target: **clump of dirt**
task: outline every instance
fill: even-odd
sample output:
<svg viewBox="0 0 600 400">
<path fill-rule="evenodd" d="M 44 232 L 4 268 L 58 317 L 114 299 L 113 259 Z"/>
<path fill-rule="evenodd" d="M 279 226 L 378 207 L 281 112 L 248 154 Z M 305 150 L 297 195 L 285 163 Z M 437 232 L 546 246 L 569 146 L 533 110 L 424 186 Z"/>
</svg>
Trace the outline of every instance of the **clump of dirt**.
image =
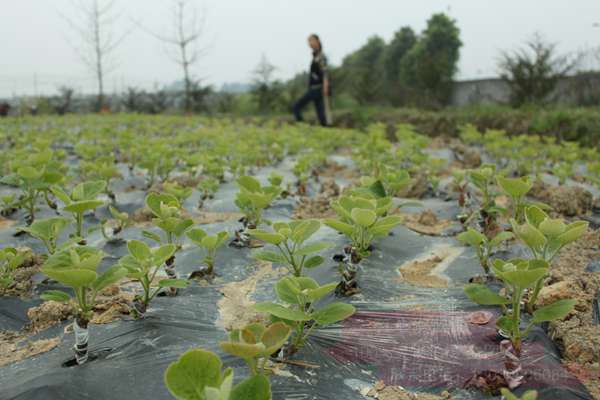
<svg viewBox="0 0 600 400">
<path fill-rule="evenodd" d="M 578 186 L 554 186 L 546 184 L 538 180 L 534 184 L 529 194 L 532 197 L 551 206 L 554 212 L 567 216 L 581 216 L 586 214 L 593 208 L 593 195 L 587 190 Z"/>
<path fill-rule="evenodd" d="M 406 198 L 421 198 L 428 190 L 429 185 L 426 174 L 418 174 L 413 177 L 410 184 L 405 188 L 397 193 L 397 197 Z"/>
<path fill-rule="evenodd" d="M 139 224 L 143 224 L 151 222 L 154 217 L 154 215 L 150 209 L 144 206 L 137 209 L 133 214 L 131 218 L 133 222 Z"/>
<path fill-rule="evenodd" d="M 438 218 L 432 210 L 428 209 L 418 214 L 400 214 L 403 220 L 402 223 L 408 228 L 416 232 L 427 235 L 436 236 L 444 234 L 451 226 L 456 224 L 452 221 Z"/>
<path fill-rule="evenodd" d="M 244 280 L 225 284 L 219 289 L 223 296 L 217 303 L 219 314 L 217 325 L 227 330 L 238 329 L 242 328 L 248 324 L 254 322 L 265 322 L 265 315 L 252 310 L 252 307 L 255 303 L 252 298 L 256 289 L 257 283 L 271 277 L 276 277 L 282 274 L 282 270 L 273 268 L 271 263 L 262 261 L 257 263 L 256 271 Z"/>
<path fill-rule="evenodd" d="M 59 343 L 59 339 L 57 338 L 46 339 L 31 341 L 16 332 L 0 331 L 0 367 L 49 351 L 56 347 Z"/>
<path fill-rule="evenodd" d="M 454 152 L 455 157 L 460 163 L 462 168 L 468 168 L 466 169 L 476 168 L 481 165 L 481 159 L 479 151 L 468 147 L 463 144 L 458 140 L 454 140 L 450 145 L 450 149 Z"/>
<path fill-rule="evenodd" d="M 331 178 L 341 178 L 350 180 L 358 178 L 360 175 L 358 171 L 354 169 L 348 167 L 331 161 L 327 161 L 324 165 L 318 168 L 317 172 L 320 177 Z"/>
<path fill-rule="evenodd" d="M 540 293 L 538 305 L 549 304 L 557 300 L 569 298 L 576 299 L 577 304 L 572 314 L 562 321 L 555 321 L 550 324 L 549 333 L 562 349 L 562 357 L 571 367 L 579 370 L 583 376 L 587 377 L 583 381 L 596 398 L 600 398 L 600 325 L 594 323 L 594 301 L 600 294 L 600 274 L 585 271 L 592 260 L 600 259 L 600 230 L 587 233 L 577 241 L 565 247 L 553 263 L 551 270 L 549 283 Z"/>
<path fill-rule="evenodd" d="M 27 328 L 27 331 L 34 333 L 44 330 L 57 323 L 65 320 L 72 316 L 73 312 L 72 304 L 53 301 L 46 301 L 39 306 L 30 308 L 27 313 L 30 322 Z"/>
<path fill-rule="evenodd" d="M 238 220 L 243 217 L 243 213 L 227 212 L 214 212 L 202 211 L 195 215 L 194 215 L 193 219 L 196 224 L 209 224 L 223 222 L 225 221 Z"/>
<path fill-rule="evenodd" d="M 17 221 L 0 217 L 0 229 L 2 230 L 7 229 L 16 224 Z"/>
<path fill-rule="evenodd" d="M 294 211 L 293 217 L 297 219 L 326 218 L 335 217 L 336 213 L 330 206 L 331 201 L 337 198 L 340 194 L 340 187 L 336 184 L 334 180 L 325 180 L 321 186 L 320 193 L 313 197 L 300 197 L 297 205 Z"/>
<path fill-rule="evenodd" d="M 382 381 L 378 381 L 373 387 L 364 389 L 361 393 L 364 396 L 381 400 L 436 400 L 451 399 L 451 396 L 446 390 L 439 395 L 415 392 L 410 392 L 403 388 L 398 386 L 388 386 Z"/>
<path fill-rule="evenodd" d="M 14 282 L 4 293 L 6 295 L 16 297 L 30 297 L 32 294 L 33 284 L 31 279 L 35 274 L 39 272 L 44 262 L 43 257 L 34 253 L 29 247 L 19 247 L 16 248 L 18 252 L 25 255 L 25 258 L 22 264 L 17 267 L 12 273 L 12 275 Z"/>
<path fill-rule="evenodd" d="M 131 308 L 130 306 L 133 302 L 135 295 L 132 293 L 121 290 L 118 285 L 112 285 L 100 292 L 97 298 L 97 303 L 94 309 L 94 315 L 90 322 L 94 324 L 106 324 L 111 322 L 131 313 Z"/>
<path fill-rule="evenodd" d="M 198 186 L 198 185 L 202 179 L 201 177 L 196 177 L 188 175 L 179 175 L 171 178 L 169 178 L 169 182 L 173 183 L 177 183 L 179 185 L 183 187 L 190 187 L 194 188 Z"/>
<path fill-rule="evenodd" d="M 430 288 L 448 288 L 449 280 L 443 273 L 447 266 L 459 256 L 464 250 L 464 248 L 443 245 L 435 247 L 431 252 L 403 264 L 399 269 L 401 276 L 399 280 L 402 282 L 407 282 L 415 286 Z"/>
</svg>

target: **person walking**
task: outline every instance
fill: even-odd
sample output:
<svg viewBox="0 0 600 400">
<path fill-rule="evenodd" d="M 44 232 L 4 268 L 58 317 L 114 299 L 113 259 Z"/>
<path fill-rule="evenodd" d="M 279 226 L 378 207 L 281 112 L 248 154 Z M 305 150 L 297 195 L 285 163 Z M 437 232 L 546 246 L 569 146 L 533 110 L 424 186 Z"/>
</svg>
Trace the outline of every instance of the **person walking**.
<svg viewBox="0 0 600 400">
<path fill-rule="evenodd" d="M 330 84 L 327 67 L 327 61 L 320 38 L 315 34 L 311 34 L 308 38 L 308 43 L 313 55 L 309 73 L 308 89 L 304 95 L 296 101 L 293 107 L 293 113 L 297 121 L 303 121 L 302 109 L 310 102 L 314 103 L 317 116 L 319 121 L 322 126 L 326 126 L 330 125 L 329 109 L 328 104 L 328 97 L 330 94 Z"/>
</svg>

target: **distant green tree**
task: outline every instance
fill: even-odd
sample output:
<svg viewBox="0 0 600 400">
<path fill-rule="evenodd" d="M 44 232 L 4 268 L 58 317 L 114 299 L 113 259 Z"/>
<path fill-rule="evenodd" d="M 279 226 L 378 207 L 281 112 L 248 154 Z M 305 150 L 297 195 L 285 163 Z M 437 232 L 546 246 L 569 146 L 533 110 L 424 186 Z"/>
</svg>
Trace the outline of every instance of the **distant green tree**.
<svg viewBox="0 0 600 400">
<path fill-rule="evenodd" d="M 345 57 L 342 64 L 343 74 L 342 78 L 343 82 L 343 86 L 360 105 L 382 102 L 382 91 L 384 84 L 384 67 L 383 60 L 386 47 L 385 41 L 378 36 L 373 36 L 368 39 L 367 43 L 357 50 Z"/>
<path fill-rule="evenodd" d="M 263 54 L 259 63 L 253 72 L 253 77 L 252 93 L 257 105 L 258 111 L 262 113 L 268 113 L 280 110 L 283 103 L 282 96 L 282 90 L 283 90 L 281 82 L 273 79 L 273 74 L 277 68 L 274 65 L 270 63 L 266 56 Z"/>
<path fill-rule="evenodd" d="M 447 104 L 451 94 L 453 79 L 457 71 L 457 65 L 459 60 L 462 43 L 460 39 L 460 31 L 455 20 L 442 13 L 435 14 L 428 20 L 426 28 L 416 43 L 401 61 L 400 72 L 400 82 L 412 89 L 414 94 L 420 97 L 417 101 L 428 105 L 434 105 L 438 106 Z"/>
<path fill-rule="evenodd" d="M 526 104 L 537 104 L 553 100 L 550 98 L 558 82 L 574 69 L 577 63 L 577 58 L 569 55 L 562 55 L 557 53 L 556 44 L 547 42 L 538 34 L 534 34 L 532 38 L 528 40 L 525 47 L 512 52 L 503 52 L 499 62 L 499 67 L 502 79 L 509 84 L 511 91 L 511 103 L 515 106 L 520 106 Z"/>
<path fill-rule="evenodd" d="M 383 63 L 385 70 L 385 78 L 386 84 L 385 86 L 386 96 L 391 103 L 395 105 L 399 105 L 405 101 L 405 89 L 400 82 L 400 68 L 401 62 L 404 57 L 414 46 L 417 42 L 417 36 L 411 27 L 405 26 L 398 30 L 386 48 L 383 57 Z"/>
</svg>

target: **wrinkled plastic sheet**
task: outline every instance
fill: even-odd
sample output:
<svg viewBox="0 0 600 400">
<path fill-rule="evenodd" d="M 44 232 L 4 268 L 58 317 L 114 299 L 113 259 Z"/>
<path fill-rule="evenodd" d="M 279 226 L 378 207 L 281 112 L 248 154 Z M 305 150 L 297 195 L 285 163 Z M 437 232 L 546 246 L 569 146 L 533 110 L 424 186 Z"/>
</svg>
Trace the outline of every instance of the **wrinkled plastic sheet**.
<svg viewBox="0 0 600 400">
<path fill-rule="evenodd" d="M 451 390 L 455 399 L 489 399 L 482 393 L 462 389 L 468 379 L 482 370 L 502 371 L 503 365 L 493 321 L 485 326 L 470 325 L 465 320 L 465 314 L 480 309 L 464 296 L 462 287 L 480 268 L 475 254 L 470 248 L 460 247 L 454 238 L 422 236 L 403 227 L 396 227 L 391 236 L 378 240 L 371 256 L 363 262 L 359 277 L 361 293 L 347 300 L 359 309 L 354 316 L 338 325 L 316 329 L 306 345 L 293 359 L 320 366 L 316 369 L 289 365 L 285 367 L 286 375 L 272 377 L 273 398 L 277 400 L 342 399 L 355 400 L 366 399 L 359 392 L 381 379 L 388 385 L 398 385 L 410 390 L 438 394 L 443 390 Z M 220 317 L 217 302 L 223 297 L 219 290 L 226 284 L 247 278 L 257 270 L 252 255 L 255 250 L 224 247 L 218 252 L 216 264 L 217 278 L 212 284 L 200 285 L 194 282 L 175 297 L 158 297 L 153 300 L 145 318 L 140 320 L 120 320 L 104 325 L 90 325 L 90 351 L 100 354 L 99 358 L 83 366 L 67 368 L 60 365 L 72 356 L 73 335 L 64 331 L 68 322 L 61 323 L 37 335 L 32 339 L 60 337 L 60 345 L 49 352 L 0 368 L 0 400 L 95 399 L 171 399 L 163 383 L 164 370 L 186 350 L 201 347 L 219 353 L 225 365 L 234 367 L 238 380 L 247 374 L 244 362 L 220 351 L 218 342 L 226 339 L 228 333 L 217 324 Z M 536 388 L 543 400 L 591 399 L 583 385 L 561 367 L 558 351 L 542 329 L 536 328 L 525 342 L 523 360 L 525 371 L 531 374 L 522 389 Z M 448 288 L 430 288 L 414 286 L 399 279 L 398 267 L 406 262 L 432 253 L 441 246 L 459 246 L 460 250 L 440 274 L 449 280 Z M 0 299 L 0 329 L 16 330 L 26 325 L 26 310 L 40 300 Z M 179 276 L 185 276 L 199 267 L 201 257 L 189 243 L 177 254 L 176 265 Z M 214 211 L 237 211 L 233 204 L 234 184 L 225 184 L 214 199 L 205 203 L 208 209 Z M 101 268 L 107 268 L 126 252 L 125 244 L 106 244 L 96 232 L 90 238 L 90 243 L 101 246 L 108 255 Z M 322 284 L 339 280 L 335 264 L 330 260 L 322 266 L 306 272 Z M 345 244 L 345 238 L 324 226 L 313 240 L 331 240 L 336 246 L 325 254 L 327 261 Z M 272 220 L 288 219 L 294 206 L 294 199 L 285 199 L 267 211 L 266 217 Z M 133 210 L 143 205 L 143 192 L 116 193 L 120 208 Z M 253 297 L 256 301 L 274 300 L 273 286 L 277 279 L 273 277 L 259 282 Z M 26 245 L 42 252 L 40 245 L 27 236 L 12 237 L 10 230 L 0 232 L 3 245 Z M 239 225 L 235 220 L 204 226 L 210 233 L 225 229 L 232 233 Z M 432 198 L 425 203 L 443 214 L 452 214 L 453 205 Z M 140 238 L 140 228 L 130 228 L 124 234 L 125 239 Z M 87 223 L 95 223 L 107 210 L 99 210 L 97 217 L 87 217 Z M 194 208 L 198 198 L 192 198 L 185 204 L 188 209 Z M 35 292 L 59 287 L 39 284 Z M 506 256 L 518 254 L 522 250 L 515 246 Z M 271 169 L 264 169 L 258 174 L 264 179 Z M 331 295 L 324 303 L 336 300 Z"/>
</svg>

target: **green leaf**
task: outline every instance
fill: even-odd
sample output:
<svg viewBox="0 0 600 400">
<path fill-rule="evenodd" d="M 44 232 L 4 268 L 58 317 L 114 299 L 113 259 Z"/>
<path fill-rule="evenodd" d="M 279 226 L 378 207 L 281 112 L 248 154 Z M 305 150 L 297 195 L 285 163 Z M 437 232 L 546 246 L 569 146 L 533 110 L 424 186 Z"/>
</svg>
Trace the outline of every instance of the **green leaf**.
<svg viewBox="0 0 600 400">
<path fill-rule="evenodd" d="M 266 251 L 262 251 L 256 252 L 252 255 L 254 259 L 275 263 L 285 264 L 288 262 L 287 261 L 283 255 L 279 253 L 272 251 L 264 250 Z"/>
<path fill-rule="evenodd" d="M 42 294 L 41 294 L 40 298 L 46 301 L 48 301 L 67 302 L 71 300 L 71 296 L 63 291 L 57 290 L 48 290 L 50 291 L 46 291 Z"/>
<path fill-rule="evenodd" d="M 482 234 L 472 228 L 468 228 L 468 230 L 459 234 L 456 238 L 461 242 L 467 244 L 474 247 L 478 247 L 482 243 L 486 242 L 486 237 Z"/>
<path fill-rule="evenodd" d="M 354 231 L 354 227 L 350 225 L 335 219 L 327 219 L 324 221 L 325 225 L 326 225 L 337 231 L 342 233 L 349 237 L 353 235 Z"/>
<path fill-rule="evenodd" d="M 282 322 L 274 323 L 264 330 L 260 336 L 260 340 L 266 347 L 264 355 L 269 356 L 280 348 L 285 344 L 289 337 L 291 333 L 291 327 L 286 324 Z"/>
<path fill-rule="evenodd" d="M 274 316 L 285 320 L 296 321 L 307 321 L 311 319 L 309 315 L 304 312 L 297 310 L 290 309 L 286 307 L 274 303 L 266 302 L 255 304 L 253 308 L 257 311 L 270 314 Z"/>
<path fill-rule="evenodd" d="M 322 256 L 313 256 L 305 260 L 303 267 L 308 269 L 315 268 L 321 265 L 325 260 Z"/>
<path fill-rule="evenodd" d="M 315 242 L 307 245 L 306 245 L 295 252 L 295 255 L 300 256 L 305 256 L 314 253 L 320 252 L 326 249 L 328 249 L 334 246 L 334 244 L 329 242 Z"/>
<path fill-rule="evenodd" d="M 154 265 L 160 265 L 173 256 L 177 249 L 175 245 L 171 244 L 167 244 L 152 250 L 152 254 Z"/>
<path fill-rule="evenodd" d="M 152 240 L 158 243 L 161 243 L 162 240 L 159 234 L 147 230 L 143 230 L 142 232 L 142 236 Z"/>
<path fill-rule="evenodd" d="M 71 196 L 72 200 L 77 201 L 81 201 L 94 200 L 97 196 L 103 192 L 106 186 L 106 181 L 91 181 L 89 182 L 84 182 L 80 183 L 73 188 Z"/>
<path fill-rule="evenodd" d="M 326 325 L 338 322 L 347 318 L 354 314 L 356 310 L 354 306 L 340 302 L 336 302 L 328 305 L 320 309 L 313 314 L 313 319 L 320 325 Z"/>
<path fill-rule="evenodd" d="M 476 303 L 483 305 L 495 305 L 510 304 L 510 300 L 504 297 L 499 295 L 491 290 L 487 286 L 480 284 L 467 284 L 464 289 L 465 292 L 470 299 Z"/>
<path fill-rule="evenodd" d="M 314 220 L 305 220 L 298 224 L 293 227 L 291 235 L 291 239 L 297 244 L 301 244 L 307 240 L 316 232 L 317 232 L 321 225 L 320 221 Z"/>
<path fill-rule="evenodd" d="M 128 272 L 127 269 L 119 265 L 115 265 L 107 270 L 96 279 L 92 285 L 92 288 L 97 292 L 117 282 L 121 279 L 126 276 Z"/>
<path fill-rule="evenodd" d="M 332 292 L 337 287 L 338 283 L 334 281 L 334 283 L 327 284 L 314 289 L 311 289 L 307 291 L 307 296 L 311 303 L 319 300 L 324 297 L 328 294 Z"/>
<path fill-rule="evenodd" d="M 498 233 L 490 242 L 491 247 L 494 248 L 499 246 L 502 242 L 507 241 L 513 238 L 514 236 L 512 232 L 503 231 L 503 232 Z"/>
<path fill-rule="evenodd" d="M 42 272 L 51 278 L 65 285 L 73 288 L 88 287 L 96 280 L 97 276 L 96 272 L 83 269 L 72 269 L 62 268 L 58 269 L 46 268 L 42 268 Z"/>
<path fill-rule="evenodd" d="M 175 362 L 169 365 L 164 376 L 165 383 L 170 393 L 178 399 L 187 400 L 206 400 L 204 395 L 206 386 L 220 386 L 223 379 L 221 371 L 222 363 L 218 356 L 211 352 L 199 349 L 194 349 L 186 352 Z"/>
<path fill-rule="evenodd" d="M 187 280 L 181 279 L 163 279 L 158 282 L 159 287 L 168 287 L 179 288 L 183 288 L 187 287 L 189 283 Z"/>
<path fill-rule="evenodd" d="M 501 278 L 507 282 L 517 286 L 523 289 L 530 287 L 545 276 L 547 272 L 547 268 L 538 268 L 534 269 L 524 270 L 506 271 L 502 273 Z"/>
<path fill-rule="evenodd" d="M 240 187 L 245 189 L 251 192 L 258 192 L 261 190 L 261 186 L 260 182 L 256 179 L 252 177 L 248 176 L 240 176 L 236 181 L 239 186 Z"/>
<path fill-rule="evenodd" d="M 574 307 L 577 303 L 577 300 L 567 299 L 559 300 L 549 305 L 544 306 L 537 310 L 533 313 L 533 317 L 530 323 L 539 323 L 543 322 L 556 320 L 561 319 L 568 315 L 572 311 Z"/>
<path fill-rule="evenodd" d="M 497 182 L 501 189 L 512 198 L 520 198 L 529 192 L 533 185 L 532 181 L 529 177 L 511 178 L 500 177 L 497 177 Z"/>
<path fill-rule="evenodd" d="M 549 217 L 542 209 L 537 206 L 530 206 L 525 209 L 525 216 L 527 222 L 537 228 L 543 221 Z"/>
<path fill-rule="evenodd" d="M 585 234 L 587 230 L 589 224 L 585 221 L 577 221 L 570 224 L 566 227 L 566 231 L 557 237 L 556 240 L 560 242 L 563 246 L 567 244 L 571 243 L 575 241 Z"/>
<path fill-rule="evenodd" d="M 152 257 L 152 253 L 149 246 L 145 243 L 141 241 L 137 240 L 130 240 L 127 244 L 128 249 L 130 254 L 135 258 L 140 261 L 148 260 Z"/>
<path fill-rule="evenodd" d="M 72 202 L 64 207 L 65 211 L 78 214 L 82 214 L 88 210 L 92 210 L 104 204 L 104 201 L 98 200 L 84 200 Z"/>
<path fill-rule="evenodd" d="M 376 213 L 371 210 L 355 208 L 351 212 L 351 216 L 353 221 L 357 224 L 364 227 L 368 227 L 372 225 L 375 221 L 377 217 Z"/>
<path fill-rule="evenodd" d="M 273 233 L 262 230 L 252 229 L 248 230 L 248 232 L 250 235 L 255 237 L 260 240 L 274 245 L 278 245 L 284 240 L 285 240 L 284 236 L 278 233 Z"/>
<path fill-rule="evenodd" d="M 539 224 L 538 228 L 544 235 L 552 238 L 558 236 L 566 231 L 566 226 L 561 219 L 555 219 L 547 218 Z"/>
<path fill-rule="evenodd" d="M 191 240 L 198 245 L 201 245 L 202 239 L 208 234 L 203 229 L 197 228 L 193 228 L 186 232 L 187 237 Z"/>
<path fill-rule="evenodd" d="M 513 229 L 515 233 L 525 244 L 531 248 L 536 249 L 543 247 L 546 243 L 546 238 L 539 230 L 529 223 L 526 223 L 520 226 L 514 225 Z"/>
<path fill-rule="evenodd" d="M 271 400 L 272 397 L 270 384 L 268 379 L 263 375 L 256 375 L 241 382 L 232 389 L 230 400 Z"/>
</svg>

